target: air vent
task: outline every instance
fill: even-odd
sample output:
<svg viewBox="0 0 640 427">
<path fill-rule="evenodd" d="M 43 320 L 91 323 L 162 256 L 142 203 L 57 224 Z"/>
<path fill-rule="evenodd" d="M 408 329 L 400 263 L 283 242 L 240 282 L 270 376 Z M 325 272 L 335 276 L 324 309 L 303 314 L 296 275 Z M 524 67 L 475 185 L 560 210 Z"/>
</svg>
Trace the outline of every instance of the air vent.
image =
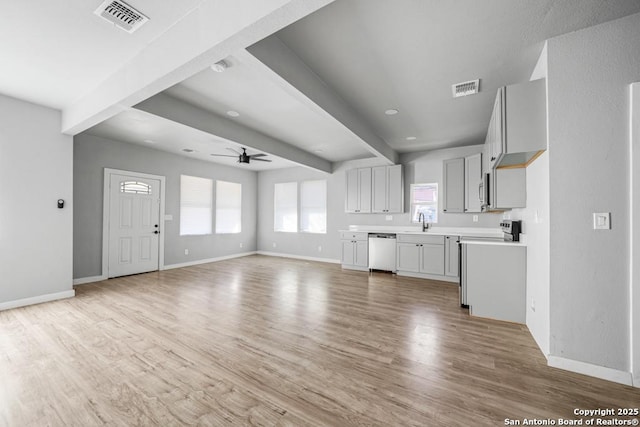
<svg viewBox="0 0 640 427">
<path fill-rule="evenodd" d="M 477 94 L 479 90 L 479 79 L 470 81 L 464 82 L 452 85 L 452 93 L 454 98 Z"/>
<path fill-rule="evenodd" d="M 106 0 L 93 12 L 97 15 L 125 31 L 132 34 L 135 31 L 148 21 L 147 17 L 135 9 L 124 2 L 119 0 Z"/>
</svg>

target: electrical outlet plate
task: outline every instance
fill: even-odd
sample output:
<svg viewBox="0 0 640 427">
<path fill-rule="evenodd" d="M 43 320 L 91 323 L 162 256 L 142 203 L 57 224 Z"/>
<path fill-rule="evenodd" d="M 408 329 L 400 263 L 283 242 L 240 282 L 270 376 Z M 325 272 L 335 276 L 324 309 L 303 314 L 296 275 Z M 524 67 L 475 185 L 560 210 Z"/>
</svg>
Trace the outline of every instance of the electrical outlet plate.
<svg viewBox="0 0 640 427">
<path fill-rule="evenodd" d="M 593 213 L 593 230 L 607 230 L 611 228 L 610 221 L 610 212 L 604 213 Z"/>
</svg>

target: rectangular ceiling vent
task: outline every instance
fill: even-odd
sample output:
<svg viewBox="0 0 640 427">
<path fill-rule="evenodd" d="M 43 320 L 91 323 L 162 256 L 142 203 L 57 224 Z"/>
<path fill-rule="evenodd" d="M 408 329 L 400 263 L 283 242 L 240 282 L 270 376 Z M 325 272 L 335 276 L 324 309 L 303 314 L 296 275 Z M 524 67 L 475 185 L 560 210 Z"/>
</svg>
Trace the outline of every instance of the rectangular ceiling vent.
<svg viewBox="0 0 640 427">
<path fill-rule="evenodd" d="M 477 94 L 479 90 L 479 79 L 470 81 L 464 82 L 452 85 L 452 92 L 454 98 Z"/>
<path fill-rule="evenodd" d="M 132 34 L 135 31 L 148 21 L 147 17 L 121 0 L 106 0 L 93 12 L 97 15 L 125 31 Z"/>
</svg>

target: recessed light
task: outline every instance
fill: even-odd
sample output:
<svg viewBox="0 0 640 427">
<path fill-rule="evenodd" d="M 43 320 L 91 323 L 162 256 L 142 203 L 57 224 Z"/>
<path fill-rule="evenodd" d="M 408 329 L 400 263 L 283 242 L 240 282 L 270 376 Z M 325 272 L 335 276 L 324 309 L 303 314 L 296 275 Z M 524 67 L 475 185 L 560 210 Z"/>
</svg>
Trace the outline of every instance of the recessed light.
<svg viewBox="0 0 640 427">
<path fill-rule="evenodd" d="M 182 151 L 188 153 L 192 153 L 196 151 L 192 149 L 184 148 L 186 149 L 182 149 Z"/>
<path fill-rule="evenodd" d="M 405 138 L 407 139 L 405 140 L 413 141 L 411 140 L 415 140 L 418 138 L 414 136 L 409 136 Z"/>
<path fill-rule="evenodd" d="M 385 111 L 385 114 L 388 115 L 394 115 L 398 114 L 399 110 L 395 109 L 389 109 Z"/>
<path fill-rule="evenodd" d="M 144 142 L 149 144 L 153 144 L 157 142 L 156 141 L 149 139 L 144 139 Z"/>
<path fill-rule="evenodd" d="M 238 112 L 233 110 L 229 110 L 228 112 L 227 110 L 227 115 L 231 116 L 232 117 L 238 117 L 240 116 L 240 112 L 239 114 Z"/>
</svg>

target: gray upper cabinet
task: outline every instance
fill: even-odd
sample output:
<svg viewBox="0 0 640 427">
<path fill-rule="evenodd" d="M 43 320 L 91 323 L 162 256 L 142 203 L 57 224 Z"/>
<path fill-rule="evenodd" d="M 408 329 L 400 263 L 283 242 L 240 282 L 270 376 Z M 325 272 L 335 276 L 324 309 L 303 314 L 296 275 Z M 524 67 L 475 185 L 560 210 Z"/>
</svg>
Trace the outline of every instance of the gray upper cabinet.
<svg viewBox="0 0 640 427">
<path fill-rule="evenodd" d="M 464 204 L 465 174 L 464 170 L 465 160 L 464 158 L 457 158 L 443 161 L 443 184 L 444 188 L 443 197 L 443 212 L 451 213 L 454 212 L 464 212 Z"/>
<path fill-rule="evenodd" d="M 525 166 L 536 158 L 538 154 L 546 149 L 546 85 L 544 79 L 503 87 L 498 90 L 488 131 L 487 140 L 490 144 L 491 161 L 491 167 L 511 166 L 518 165 Z"/>
<path fill-rule="evenodd" d="M 482 180 L 482 152 L 474 155 L 468 156 L 463 160 L 465 161 L 464 168 L 464 212 L 481 212 L 481 204 L 479 190 L 479 186 Z"/>
<path fill-rule="evenodd" d="M 402 165 L 393 165 L 347 170 L 345 211 L 349 213 L 402 213 L 404 205 L 403 199 L 404 193 L 403 188 Z"/>
<path fill-rule="evenodd" d="M 361 168 L 357 169 L 346 170 L 346 189 L 345 212 L 352 213 L 371 213 L 372 183 L 372 173 L 371 168 Z"/>
</svg>

